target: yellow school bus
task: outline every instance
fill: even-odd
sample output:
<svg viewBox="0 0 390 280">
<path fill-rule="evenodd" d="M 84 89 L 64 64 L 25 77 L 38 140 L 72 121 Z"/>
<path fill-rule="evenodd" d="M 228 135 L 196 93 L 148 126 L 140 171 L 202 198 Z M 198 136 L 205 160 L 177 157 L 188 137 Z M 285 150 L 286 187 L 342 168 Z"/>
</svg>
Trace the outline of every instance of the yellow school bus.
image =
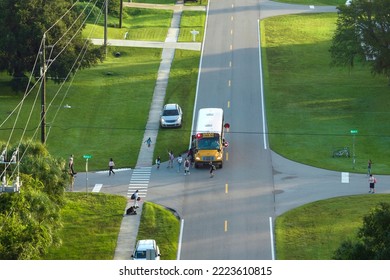
<svg viewBox="0 0 390 280">
<path fill-rule="evenodd" d="M 192 146 L 194 158 L 194 164 L 196 168 L 202 166 L 208 166 L 211 162 L 222 169 L 223 163 L 224 133 L 224 119 L 223 110 L 220 108 L 203 108 L 199 110 L 196 127 L 196 132 L 193 136 Z"/>
</svg>

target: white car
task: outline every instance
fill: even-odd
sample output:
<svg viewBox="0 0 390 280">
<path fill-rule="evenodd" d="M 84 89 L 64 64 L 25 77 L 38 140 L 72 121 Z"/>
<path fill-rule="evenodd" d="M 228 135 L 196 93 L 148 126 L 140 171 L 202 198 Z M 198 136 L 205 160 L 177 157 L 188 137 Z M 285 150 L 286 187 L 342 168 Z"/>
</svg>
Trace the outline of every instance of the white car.
<svg viewBox="0 0 390 280">
<path fill-rule="evenodd" d="M 148 239 L 144 240 L 139 240 L 136 245 L 134 252 L 131 256 L 133 260 L 160 260 L 160 251 L 158 246 L 157 245 L 155 240 L 151 239 Z"/>
<path fill-rule="evenodd" d="M 163 110 L 160 117 L 160 126 L 163 127 L 181 127 L 182 123 L 182 111 L 181 107 L 177 104 L 166 104 L 163 108 Z"/>
</svg>

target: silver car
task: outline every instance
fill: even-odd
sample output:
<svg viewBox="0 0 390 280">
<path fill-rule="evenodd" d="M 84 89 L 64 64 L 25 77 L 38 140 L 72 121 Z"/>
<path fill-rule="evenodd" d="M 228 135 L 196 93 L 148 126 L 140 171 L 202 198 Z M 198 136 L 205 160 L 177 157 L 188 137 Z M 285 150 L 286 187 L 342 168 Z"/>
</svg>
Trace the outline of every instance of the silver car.
<svg viewBox="0 0 390 280">
<path fill-rule="evenodd" d="M 160 260 L 160 252 L 159 248 L 156 244 L 156 241 L 152 239 L 149 239 L 145 240 L 139 240 L 136 245 L 134 252 L 131 256 L 133 260 Z"/>
<path fill-rule="evenodd" d="M 182 123 L 182 111 L 181 107 L 177 104 L 166 104 L 163 108 L 160 119 L 160 126 L 163 127 L 181 127 Z"/>
</svg>

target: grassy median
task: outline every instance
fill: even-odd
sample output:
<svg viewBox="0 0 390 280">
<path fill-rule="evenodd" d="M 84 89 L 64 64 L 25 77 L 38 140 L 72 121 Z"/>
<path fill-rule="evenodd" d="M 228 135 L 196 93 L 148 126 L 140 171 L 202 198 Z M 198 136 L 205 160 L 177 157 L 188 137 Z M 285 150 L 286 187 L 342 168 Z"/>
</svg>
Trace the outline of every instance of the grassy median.
<svg viewBox="0 0 390 280">
<path fill-rule="evenodd" d="M 386 76 L 373 76 L 365 65 L 357 63 L 352 69 L 331 67 L 329 50 L 332 36 L 336 26 L 337 14 L 323 14 L 292 15 L 267 19 L 261 22 L 266 104 L 269 139 L 272 150 L 289 159 L 310 165 L 327 169 L 363 173 L 367 172 L 367 163 L 370 158 L 374 162 L 372 170 L 377 174 L 388 174 L 390 169 L 389 156 L 390 132 L 390 110 L 389 88 Z M 352 157 L 332 158 L 332 152 L 346 146 L 356 158 L 355 164 Z M 356 135 L 351 134 L 351 130 L 358 130 Z"/>
</svg>

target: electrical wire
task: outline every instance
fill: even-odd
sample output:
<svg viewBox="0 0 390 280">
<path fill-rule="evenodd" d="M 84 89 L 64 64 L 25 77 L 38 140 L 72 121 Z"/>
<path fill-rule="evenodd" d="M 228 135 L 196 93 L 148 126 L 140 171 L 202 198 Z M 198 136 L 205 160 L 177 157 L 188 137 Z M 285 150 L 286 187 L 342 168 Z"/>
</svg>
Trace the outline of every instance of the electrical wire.
<svg viewBox="0 0 390 280">
<path fill-rule="evenodd" d="M 45 46 L 44 42 L 46 33 L 47 33 L 57 25 L 76 5 L 80 1 L 76 1 L 48 30 L 46 30 L 41 41 L 40 47 L 34 63 L 33 70 L 30 75 L 29 81 L 24 95 L 22 99 L 15 108 L 0 125 L 0 129 L 14 113 L 18 110 L 16 117 L 7 142 L 4 148 L 6 152 L 8 148 L 17 123 L 25 100 L 36 87 L 39 83 L 39 86 L 28 118 L 19 141 L 16 151 L 19 151 L 20 146 L 26 132 L 31 119 L 32 114 L 38 98 L 38 93 L 39 93 L 43 83 L 43 78 L 49 68 L 52 64 L 66 49 L 81 30 L 91 14 L 94 7 L 96 7 L 98 0 L 95 1 L 87 16 L 77 30 L 54 59 L 50 59 L 52 53 L 55 45 L 57 45 L 62 38 L 71 30 L 76 22 L 83 16 L 86 9 L 87 9 L 93 0 L 90 0 L 73 23 L 55 43 L 49 56 L 50 63 L 43 69 L 41 69 L 41 75 L 32 86 L 30 86 L 33 77 L 34 69 L 36 69 L 39 58 Z M 55 99 L 58 95 L 63 85 L 71 74 L 75 66 L 80 61 L 80 57 L 83 59 L 87 50 L 88 43 L 88 39 L 86 39 L 82 49 L 79 53 L 74 62 L 72 67 L 68 72 L 67 76 L 60 88 L 53 99 L 49 104 L 48 109 L 50 108 Z M 4 176 L 11 163 L 12 162 L 8 162 L 0 176 L 0 178 Z M 28 150 L 30 143 L 27 146 L 17 163 L 18 165 Z M 95 20 L 95 24 L 100 19 L 104 5 L 103 3 L 99 15 Z M 33 135 L 33 140 L 36 135 L 40 126 L 39 123 Z M 61 102 L 63 102 L 68 92 L 71 85 L 70 84 Z M 79 64 L 75 73 L 79 70 L 80 64 Z M 18 168 L 12 172 L 12 176 Z M 74 74 L 72 80 L 74 80 L 75 76 Z M 45 61 L 43 65 L 47 65 Z M 46 110 L 45 115 L 48 114 Z"/>
<path fill-rule="evenodd" d="M 88 44 L 88 39 L 86 39 L 83 46 L 82 50 L 79 53 L 73 64 L 72 68 L 69 70 L 67 75 L 59 89 L 52 100 L 49 104 L 46 111 L 45 112 L 43 117 L 45 118 L 52 104 L 59 94 L 59 93 L 69 76 L 71 75 L 75 65 L 77 65 L 81 54 L 83 54 L 82 57 L 83 58 L 85 54 L 87 49 L 86 48 Z M 30 143 L 28 143 L 26 148 L 23 153 L 20 157 L 19 162 L 21 161 L 27 152 L 30 145 Z M 32 138 L 34 139 L 38 133 L 40 128 L 40 122 L 36 127 L 35 131 L 33 134 Z M 38 96 L 38 94 L 37 94 L 33 104 L 32 109 L 30 112 L 29 120 L 32 115 L 33 109 L 35 106 L 36 101 Z M 87 21 L 88 17 L 86 17 L 83 23 L 83 24 Z M 24 132 L 27 130 L 27 123 L 24 130 Z M 81 14 L 84 12 L 87 7 L 88 6 L 86 6 Z M 92 13 L 92 8 L 89 13 L 88 16 Z M 95 23 L 99 20 L 99 16 L 95 21 Z M 66 45 L 67 46 L 70 44 L 70 40 Z M 76 32 L 72 39 L 76 36 L 77 32 Z M 73 77 L 72 82 L 75 77 L 75 75 L 73 75 Z M 18 148 L 20 146 L 21 142 L 20 140 Z M 94 6 L 96 5 L 97 1 L 96 1 Z M 46 70 L 47 71 L 49 67 L 49 65 Z M 66 96 L 64 96 L 63 99 L 64 100 Z M 61 52 L 65 51 L 63 49 Z M 66 95 L 69 92 L 67 91 Z M 55 59 L 52 60 L 55 61 Z M 57 55 L 56 58 L 58 57 Z M 59 110 L 60 106 L 58 109 Z M 22 137 L 21 140 L 23 139 Z"/>
</svg>

